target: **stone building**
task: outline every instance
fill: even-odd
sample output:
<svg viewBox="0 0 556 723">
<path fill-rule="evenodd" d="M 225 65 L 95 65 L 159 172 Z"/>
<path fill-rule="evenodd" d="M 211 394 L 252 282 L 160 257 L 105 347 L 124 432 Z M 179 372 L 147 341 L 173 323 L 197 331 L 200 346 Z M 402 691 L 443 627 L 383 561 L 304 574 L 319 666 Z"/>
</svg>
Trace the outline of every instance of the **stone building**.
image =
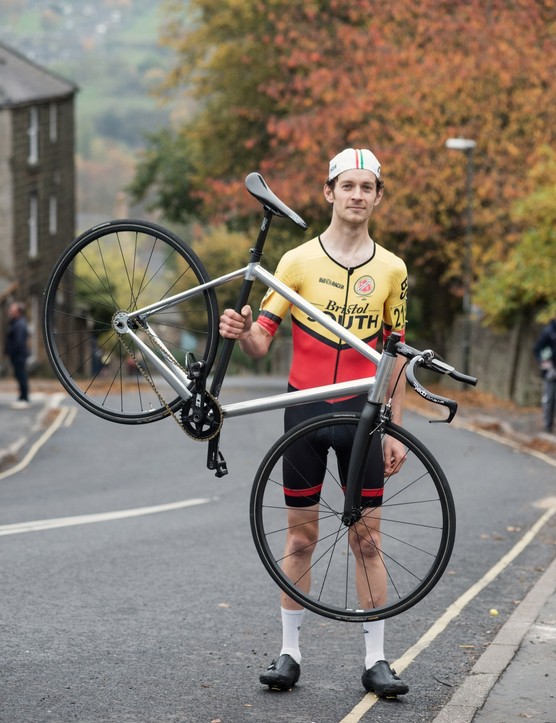
<svg viewBox="0 0 556 723">
<path fill-rule="evenodd" d="M 0 330 L 2 342 L 5 335 L 7 305 L 14 300 L 25 302 L 31 332 L 30 347 L 32 364 L 41 368 L 45 363 L 40 321 L 43 293 L 49 273 L 61 251 L 74 236 L 76 210 L 74 153 L 75 149 L 74 103 L 77 86 L 29 60 L 16 51 L 0 43 Z M 0 345 L 0 357 L 3 361 L 4 347 Z"/>
</svg>

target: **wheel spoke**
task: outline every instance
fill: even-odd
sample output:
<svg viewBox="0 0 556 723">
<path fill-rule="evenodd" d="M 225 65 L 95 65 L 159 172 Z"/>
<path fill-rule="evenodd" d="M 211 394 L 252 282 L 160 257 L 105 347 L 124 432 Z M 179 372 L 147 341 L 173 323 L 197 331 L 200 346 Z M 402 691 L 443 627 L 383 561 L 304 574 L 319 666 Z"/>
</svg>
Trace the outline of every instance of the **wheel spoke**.
<svg viewBox="0 0 556 723">
<path fill-rule="evenodd" d="M 61 257 L 51 275 L 45 297 L 44 329 L 47 352 L 55 372 L 68 391 L 82 406 L 103 418 L 122 423 L 140 423 L 161 419 L 177 408 L 182 401 L 129 336 L 120 337 L 113 326 L 113 317 L 116 312 L 128 313 L 184 291 L 208 280 L 202 264 L 193 252 L 174 235 L 153 224 L 142 222 L 113 222 L 89 231 L 77 239 Z M 215 293 L 211 290 L 149 316 L 150 335 L 141 331 L 142 342 L 150 346 L 155 355 L 166 361 L 166 356 L 151 336 L 156 336 L 178 363 L 184 364 L 187 353 L 193 352 L 198 360 L 204 360 L 207 374 L 212 365 L 218 342 L 218 312 Z M 148 379 L 138 369 L 139 364 Z"/>
<path fill-rule="evenodd" d="M 288 523 L 288 508 L 284 495 L 284 470 L 302 471 L 295 465 L 295 452 L 302 448 L 311 463 L 312 441 L 327 427 L 336 427 L 339 433 L 347 424 L 352 435 L 358 422 L 358 416 L 336 414 L 324 416 L 298 426 L 278 440 L 263 461 L 255 479 L 251 500 L 251 522 L 254 541 L 262 561 L 275 582 L 289 595 L 305 607 L 325 616 L 342 620 L 383 619 L 399 613 L 419 601 L 433 588 L 445 569 L 454 542 L 455 516 L 452 497 L 445 477 L 428 451 L 411 435 L 395 425 L 388 425 L 387 433 L 406 446 L 405 461 L 399 472 L 386 480 L 382 507 L 361 508 L 361 518 L 349 528 L 342 523 L 343 498 L 334 450 L 329 450 L 319 507 L 295 508 L 295 526 Z M 307 519 L 318 519 L 318 536 L 305 545 L 296 544 L 293 552 L 287 552 L 288 539 L 303 539 L 304 523 L 303 509 L 307 510 Z M 296 481 L 303 480 L 308 489 L 313 484 L 299 473 Z M 296 570 L 295 575 L 287 576 L 283 567 Z"/>
</svg>

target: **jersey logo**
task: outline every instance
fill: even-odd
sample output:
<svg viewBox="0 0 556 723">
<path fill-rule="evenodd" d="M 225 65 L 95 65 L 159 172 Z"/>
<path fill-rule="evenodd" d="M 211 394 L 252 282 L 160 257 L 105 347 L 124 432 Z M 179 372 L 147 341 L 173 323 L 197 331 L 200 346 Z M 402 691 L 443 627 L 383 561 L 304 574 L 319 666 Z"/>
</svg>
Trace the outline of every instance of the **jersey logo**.
<svg viewBox="0 0 556 723">
<path fill-rule="evenodd" d="M 366 275 L 356 280 L 354 284 L 354 289 L 355 293 L 361 296 L 366 296 L 372 294 L 375 288 L 375 283 L 373 277 Z"/>
</svg>

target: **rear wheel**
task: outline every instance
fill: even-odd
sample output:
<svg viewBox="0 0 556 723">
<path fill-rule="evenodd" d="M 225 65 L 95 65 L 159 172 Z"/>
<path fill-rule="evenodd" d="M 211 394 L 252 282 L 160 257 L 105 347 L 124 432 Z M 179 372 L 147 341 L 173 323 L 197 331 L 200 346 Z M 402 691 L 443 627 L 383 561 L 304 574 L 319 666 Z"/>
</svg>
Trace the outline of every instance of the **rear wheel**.
<svg viewBox="0 0 556 723">
<path fill-rule="evenodd" d="M 121 423 L 145 423 L 161 419 L 179 407 L 182 401 L 168 383 L 157 374 L 148 360 L 127 335 L 117 334 L 114 321 L 121 316 L 192 288 L 209 280 L 203 265 L 195 253 L 174 234 L 152 223 L 135 221 L 113 221 L 93 228 L 76 239 L 59 258 L 46 287 L 43 327 L 46 350 L 55 373 L 68 392 L 85 408 L 102 418 Z M 199 360 L 204 360 L 207 374 L 214 360 L 218 342 L 218 311 L 215 291 L 211 289 L 148 316 L 148 325 L 180 365 L 184 366 L 187 353 L 191 353 Z M 159 356 L 165 356 L 149 335 L 137 330 L 142 339 Z"/>
<path fill-rule="evenodd" d="M 424 598 L 439 580 L 450 558 L 455 536 L 455 509 L 450 489 L 444 474 L 430 452 L 411 434 L 394 424 L 387 424 L 384 433 L 405 446 L 405 460 L 399 471 L 384 480 L 383 506 L 362 508 L 360 520 L 348 527 L 342 521 L 344 497 L 332 450 L 325 465 L 315 451 L 313 465 L 321 465 L 324 481 L 320 503 L 317 507 L 287 507 L 284 500 L 284 475 L 295 463 L 296 447 L 302 446 L 306 455 L 310 455 L 316 439 L 325 429 L 327 435 L 354 433 L 360 415 L 335 414 L 321 416 L 297 426 L 276 442 L 262 462 L 255 478 L 250 501 L 250 522 L 255 546 L 268 572 L 283 591 L 304 607 L 326 617 L 344 621 L 359 621 L 384 619 L 403 612 Z M 318 534 L 311 555 L 307 556 L 302 549 L 296 548 L 296 577 L 291 579 L 283 570 L 284 563 L 289 567 L 285 553 L 287 535 L 294 536 L 310 516 L 317 516 Z"/>
</svg>

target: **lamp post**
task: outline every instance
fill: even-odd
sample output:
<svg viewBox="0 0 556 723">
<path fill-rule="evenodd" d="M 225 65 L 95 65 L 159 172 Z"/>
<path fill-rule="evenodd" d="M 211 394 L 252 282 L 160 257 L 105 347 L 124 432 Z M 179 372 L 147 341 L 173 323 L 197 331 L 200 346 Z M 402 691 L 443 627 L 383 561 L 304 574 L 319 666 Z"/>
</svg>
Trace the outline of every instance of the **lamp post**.
<svg viewBox="0 0 556 723">
<path fill-rule="evenodd" d="M 447 149 L 463 151 L 467 158 L 467 216 L 464 261 L 464 272 L 463 276 L 464 284 L 463 308 L 464 314 L 463 341 L 463 373 L 469 374 L 471 343 L 471 314 L 472 310 L 471 293 L 473 268 L 472 263 L 473 208 L 474 151 L 476 144 L 474 140 L 463 138 L 448 138 L 445 143 Z"/>
</svg>

